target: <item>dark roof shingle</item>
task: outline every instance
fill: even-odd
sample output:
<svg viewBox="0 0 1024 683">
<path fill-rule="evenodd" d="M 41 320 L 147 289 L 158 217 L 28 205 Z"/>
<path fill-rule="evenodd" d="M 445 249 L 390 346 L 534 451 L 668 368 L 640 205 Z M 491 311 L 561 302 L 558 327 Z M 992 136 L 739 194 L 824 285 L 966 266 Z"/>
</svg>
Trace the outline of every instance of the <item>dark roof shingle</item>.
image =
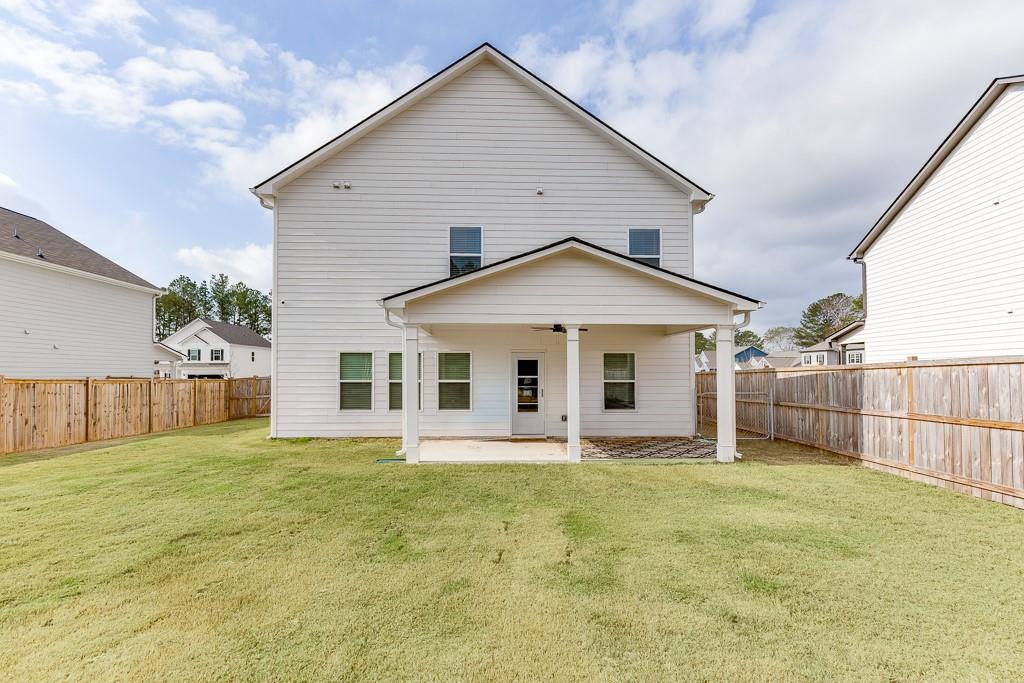
<svg viewBox="0 0 1024 683">
<path fill-rule="evenodd" d="M 222 339 L 230 344 L 271 348 L 271 343 L 252 329 L 246 326 L 232 324 L 207 318 L 200 319 L 210 327 L 213 332 Z"/>
<path fill-rule="evenodd" d="M 159 288 L 134 274 L 43 221 L 0 207 L 0 251 L 34 259 L 139 286 L 154 289 Z"/>
</svg>

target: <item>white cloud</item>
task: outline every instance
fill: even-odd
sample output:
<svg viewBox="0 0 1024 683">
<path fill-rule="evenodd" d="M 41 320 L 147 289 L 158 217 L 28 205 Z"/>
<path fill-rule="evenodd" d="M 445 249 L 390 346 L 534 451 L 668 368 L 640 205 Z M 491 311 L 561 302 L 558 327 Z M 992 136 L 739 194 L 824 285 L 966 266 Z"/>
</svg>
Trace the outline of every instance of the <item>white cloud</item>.
<svg viewBox="0 0 1024 683">
<path fill-rule="evenodd" d="M 70 15 L 71 24 L 80 31 L 89 35 L 95 35 L 109 29 L 136 43 L 142 42 L 138 21 L 143 20 L 153 20 L 153 16 L 134 0 L 92 0 L 86 3 L 74 3 L 78 6 L 78 11 Z"/>
<path fill-rule="evenodd" d="M 45 0 L 0 0 L 0 7 L 22 22 L 34 28 L 47 31 L 52 31 L 56 28 L 47 15 L 48 9 Z"/>
<path fill-rule="evenodd" d="M 0 172 L 0 206 L 18 212 L 45 220 L 48 218 L 43 206 L 24 193 L 18 183 L 9 175 Z"/>
<path fill-rule="evenodd" d="M 231 128 L 240 128 L 245 123 L 245 116 L 241 110 L 234 106 L 224 102 L 212 100 L 201 101 L 191 98 L 176 101 L 158 108 L 160 114 L 186 128 L 200 128 L 212 126 L 221 126 Z"/>
<path fill-rule="evenodd" d="M 859 270 L 844 257 L 994 76 L 1020 72 L 1024 51 L 1018 28 L 1024 20 L 1024 4 L 977 0 L 966 14 L 956 0 L 936 0 L 926 6 L 870 0 L 842 4 L 822 1 L 781 3 L 751 23 L 745 35 L 705 47 L 702 42 L 688 49 L 652 50 L 649 44 L 621 31 L 583 39 L 562 50 L 550 48 L 544 36 L 529 36 L 521 42 L 516 55 L 559 88 L 584 99 L 605 120 L 718 195 L 696 222 L 696 275 L 767 300 L 770 306 L 754 319 L 757 327 L 796 320 L 800 308 L 812 299 L 837 290 L 860 291 Z M 677 31 L 688 30 L 681 23 L 694 21 L 683 3 L 632 4 L 631 31 L 675 17 Z M 707 30 L 748 22 L 746 3 L 737 3 L 732 11 L 719 16 L 695 6 Z"/>
<path fill-rule="evenodd" d="M 253 38 L 241 34 L 232 26 L 221 22 L 213 12 L 194 8 L 182 7 L 172 11 L 173 20 L 208 47 L 215 49 L 217 53 L 229 61 L 237 63 L 254 58 L 260 59 L 268 56 L 266 50 Z"/>
<path fill-rule="evenodd" d="M 223 247 L 219 248 L 209 248 L 198 246 L 178 249 L 176 253 L 177 260 L 191 269 L 196 278 L 207 278 L 210 274 L 226 273 L 234 283 L 239 281 L 266 292 L 271 288 L 272 260 L 272 244 L 260 245 L 250 243 L 240 248 Z"/>
</svg>

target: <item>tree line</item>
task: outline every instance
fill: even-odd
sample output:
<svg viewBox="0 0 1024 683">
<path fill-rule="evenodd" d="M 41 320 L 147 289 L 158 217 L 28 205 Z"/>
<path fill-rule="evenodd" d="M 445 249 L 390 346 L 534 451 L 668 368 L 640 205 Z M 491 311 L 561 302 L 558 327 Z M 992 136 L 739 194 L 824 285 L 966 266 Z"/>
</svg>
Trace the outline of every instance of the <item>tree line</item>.
<svg viewBox="0 0 1024 683">
<path fill-rule="evenodd" d="M 737 348 L 744 346 L 755 346 L 765 351 L 792 351 L 811 346 L 824 340 L 832 334 L 861 318 L 863 314 L 863 303 L 862 296 L 853 296 L 839 292 L 814 301 L 804 309 L 798 326 L 775 326 L 767 329 L 762 336 L 748 329 L 738 330 L 735 335 L 735 344 Z M 714 333 L 707 335 L 697 332 L 696 337 L 696 353 L 715 349 Z"/>
<path fill-rule="evenodd" d="M 198 282 L 185 275 L 177 276 L 167 287 L 165 293 L 156 299 L 156 325 L 158 338 L 163 339 L 198 317 L 208 318 L 249 327 L 261 335 L 269 335 L 271 328 L 271 300 L 270 295 L 249 287 L 242 282 L 231 283 L 228 275 L 221 273 L 210 277 L 209 281 Z"/>
</svg>

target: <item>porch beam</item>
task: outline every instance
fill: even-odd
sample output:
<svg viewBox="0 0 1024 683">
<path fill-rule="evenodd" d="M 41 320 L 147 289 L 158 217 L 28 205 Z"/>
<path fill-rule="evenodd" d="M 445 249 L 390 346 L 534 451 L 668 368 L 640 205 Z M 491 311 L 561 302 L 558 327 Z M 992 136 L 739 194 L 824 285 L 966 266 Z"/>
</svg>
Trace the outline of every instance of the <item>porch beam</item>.
<svg viewBox="0 0 1024 683">
<path fill-rule="evenodd" d="M 418 374 L 417 369 L 419 328 L 413 325 L 404 325 L 403 330 L 402 376 L 402 404 L 403 448 L 407 463 L 419 463 L 418 388 Z"/>
<path fill-rule="evenodd" d="M 576 324 L 566 324 L 566 331 L 567 395 L 567 445 L 568 461 L 573 462 L 581 462 L 580 425 L 580 326 Z"/>
<path fill-rule="evenodd" d="M 734 325 L 717 325 L 715 338 L 716 350 L 717 438 L 717 461 L 722 462 L 734 462 L 736 455 L 736 413 L 735 390 Z"/>
</svg>

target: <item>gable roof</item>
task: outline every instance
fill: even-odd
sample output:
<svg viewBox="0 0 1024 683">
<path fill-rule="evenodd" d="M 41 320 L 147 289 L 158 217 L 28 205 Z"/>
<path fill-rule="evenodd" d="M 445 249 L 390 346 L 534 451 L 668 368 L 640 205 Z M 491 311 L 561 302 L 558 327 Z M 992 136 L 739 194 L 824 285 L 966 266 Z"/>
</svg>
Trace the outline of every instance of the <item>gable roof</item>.
<svg viewBox="0 0 1024 683">
<path fill-rule="evenodd" d="M 736 304 L 740 310 L 754 310 L 763 306 L 760 301 L 642 261 L 626 256 L 576 237 L 572 236 L 515 256 L 485 265 L 478 269 L 414 287 L 382 298 L 378 303 L 385 308 L 398 308 L 410 301 L 499 272 L 565 251 L 575 249 L 607 261 L 613 262 L 716 299 Z"/>
<path fill-rule="evenodd" d="M 861 318 L 839 329 L 827 337 L 824 341 L 830 343 L 839 341 L 844 337 L 850 334 L 863 326 L 865 322 L 863 318 Z"/>
<path fill-rule="evenodd" d="M 995 78 L 984 92 L 949 134 L 861 240 L 847 258 L 853 260 L 862 258 L 870 247 L 928 180 L 973 128 L 1009 85 L 1024 82 L 1024 74 L 1019 75 Z"/>
<path fill-rule="evenodd" d="M 159 288 L 96 252 L 45 222 L 0 206 L 0 251 L 39 263 L 66 268 L 158 292 Z"/>
<path fill-rule="evenodd" d="M 334 138 L 253 187 L 249 189 L 266 206 L 272 201 L 277 189 L 326 158 L 338 152 L 376 127 L 418 102 L 458 76 L 485 60 L 489 60 L 546 97 L 562 109 L 593 129 L 652 170 L 666 177 L 669 181 L 690 193 L 695 213 L 702 211 L 705 204 L 713 198 L 712 194 L 620 133 L 489 43 L 485 42 L 404 94 Z"/>
<path fill-rule="evenodd" d="M 215 334 L 229 344 L 270 348 L 272 343 L 247 326 L 226 323 L 209 318 L 200 318 L 211 330 Z"/>
</svg>

